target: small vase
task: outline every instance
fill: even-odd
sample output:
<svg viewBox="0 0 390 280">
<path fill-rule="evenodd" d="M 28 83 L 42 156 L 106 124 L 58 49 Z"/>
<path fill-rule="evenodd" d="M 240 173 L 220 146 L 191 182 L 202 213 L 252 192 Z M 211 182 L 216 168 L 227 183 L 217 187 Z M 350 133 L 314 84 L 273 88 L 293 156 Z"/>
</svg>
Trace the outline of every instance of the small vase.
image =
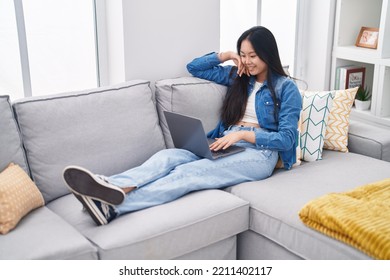
<svg viewBox="0 0 390 280">
<path fill-rule="evenodd" d="M 355 106 L 357 110 L 368 110 L 370 109 L 371 101 L 371 100 L 366 101 L 356 100 L 355 101 Z"/>
</svg>

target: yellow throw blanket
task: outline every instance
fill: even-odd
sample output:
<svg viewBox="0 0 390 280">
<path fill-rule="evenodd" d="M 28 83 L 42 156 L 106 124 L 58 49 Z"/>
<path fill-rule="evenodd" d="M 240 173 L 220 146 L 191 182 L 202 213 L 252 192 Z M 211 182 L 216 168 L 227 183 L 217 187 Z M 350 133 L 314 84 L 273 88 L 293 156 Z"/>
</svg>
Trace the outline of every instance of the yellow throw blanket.
<svg viewBox="0 0 390 280">
<path fill-rule="evenodd" d="M 310 202 L 303 207 L 299 213 L 299 215 L 304 224 L 320 232 L 351 245 L 364 252 L 370 256 L 377 259 L 390 259 L 390 178 L 384 180 L 359 187 L 354 190 L 343 193 L 332 193 L 316 199 Z"/>
</svg>

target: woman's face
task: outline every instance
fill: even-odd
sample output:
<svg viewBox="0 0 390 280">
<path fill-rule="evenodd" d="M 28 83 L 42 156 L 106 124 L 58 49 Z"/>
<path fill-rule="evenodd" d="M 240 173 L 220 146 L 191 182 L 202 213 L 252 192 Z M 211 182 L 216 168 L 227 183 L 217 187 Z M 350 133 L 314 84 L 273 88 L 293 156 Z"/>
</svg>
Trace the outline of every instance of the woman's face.
<svg viewBox="0 0 390 280">
<path fill-rule="evenodd" d="M 256 76 L 256 81 L 260 82 L 264 82 L 266 80 L 268 67 L 265 62 L 260 59 L 257 55 L 252 46 L 252 45 L 249 40 L 245 39 L 247 40 L 243 40 L 241 44 L 240 55 L 242 63 L 244 64 L 246 68 L 252 76 Z"/>
</svg>

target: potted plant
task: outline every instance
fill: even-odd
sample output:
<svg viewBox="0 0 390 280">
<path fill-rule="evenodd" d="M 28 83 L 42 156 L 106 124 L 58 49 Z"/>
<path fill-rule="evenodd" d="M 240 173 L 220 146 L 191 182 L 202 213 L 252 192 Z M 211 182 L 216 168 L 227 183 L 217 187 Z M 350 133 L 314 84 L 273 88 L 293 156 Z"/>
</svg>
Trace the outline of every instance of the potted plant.
<svg viewBox="0 0 390 280">
<path fill-rule="evenodd" d="M 362 86 L 359 86 L 358 90 L 355 97 L 355 105 L 356 109 L 361 110 L 367 110 L 370 108 L 371 100 L 371 93 L 369 89 L 366 88 L 368 87 L 363 88 Z"/>
</svg>

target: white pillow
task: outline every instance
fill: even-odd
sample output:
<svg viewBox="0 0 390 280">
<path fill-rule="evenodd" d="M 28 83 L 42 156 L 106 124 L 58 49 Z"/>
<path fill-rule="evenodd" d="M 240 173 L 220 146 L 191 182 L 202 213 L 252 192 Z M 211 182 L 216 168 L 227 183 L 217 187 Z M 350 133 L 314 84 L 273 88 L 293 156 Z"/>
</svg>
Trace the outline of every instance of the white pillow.
<svg viewBox="0 0 390 280">
<path fill-rule="evenodd" d="M 329 114 L 333 104 L 332 94 L 330 91 L 326 92 L 322 91 L 305 91 L 303 94 L 302 119 L 301 144 L 301 152 L 302 160 L 307 161 L 314 161 L 322 159 L 322 153 Z"/>
</svg>

